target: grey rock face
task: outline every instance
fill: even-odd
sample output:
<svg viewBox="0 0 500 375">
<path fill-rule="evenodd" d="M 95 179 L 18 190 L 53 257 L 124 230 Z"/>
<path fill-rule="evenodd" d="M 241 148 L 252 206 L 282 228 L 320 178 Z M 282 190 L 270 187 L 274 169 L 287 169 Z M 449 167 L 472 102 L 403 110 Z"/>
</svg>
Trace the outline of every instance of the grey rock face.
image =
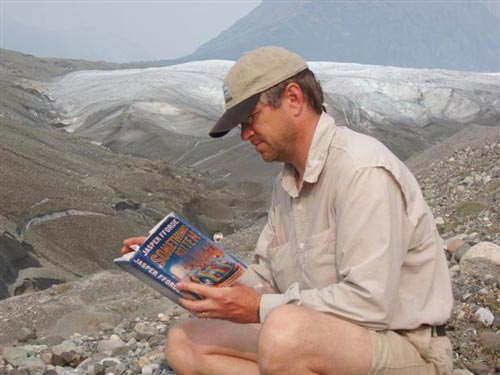
<svg viewBox="0 0 500 375">
<path fill-rule="evenodd" d="M 299 1 L 283 3 L 264 0 L 259 6 L 218 36 L 202 45 L 183 60 L 236 59 L 244 52 L 263 45 L 277 45 L 289 48 L 310 60 L 348 62 L 397 66 L 468 70 L 499 71 L 498 8 L 493 15 L 479 2 L 455 4 L 445 2 L 431 3 L 395 3 L 373 2 L 368 3 Z M 461 24 L 461 31 L 455 28 L 455 24 Z"/>
<path fill-rule="evenodd" d="M 30 267 L 40 267 L 40 264 L 34 255 L 33 249 L 31 245 L 25 242 L 21 241 L 14 235 L 7 231 L 0 231 L 0 299 L 6 298 L 12 294 L 9 291 L 9 284 L 13 283 L 17 278 L 19 270 Z"/>
</svg>

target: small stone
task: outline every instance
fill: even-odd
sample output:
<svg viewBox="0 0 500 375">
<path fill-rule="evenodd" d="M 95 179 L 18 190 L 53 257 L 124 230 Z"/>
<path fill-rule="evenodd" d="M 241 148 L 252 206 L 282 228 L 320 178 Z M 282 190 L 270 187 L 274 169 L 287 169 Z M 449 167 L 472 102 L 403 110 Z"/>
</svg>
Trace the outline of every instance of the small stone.
<svg viewBox="0 0 500 375">
<path fill-rule="evenodd" d="M 140 341 L 141 340 L 145 340 L 152 336 L 156 335 L 156 330 L 152 327 L 146 325 L 146 324 L 142 323 L 138 323 L 134 326 L 134 330 L 137 334 L 136 338 Z"/>
<path fill-rule="evenodd" d="M 474 375 L 473 373 L 468 370 L 462 369 L 456 369 L 453 371 L 453 375 Z"/>
<path fill-rule="evenodd" d="M 104 375 L 106 370 L 106 366 L 104 364 L 98 363 L 94 365 L 94 375 Z"/>
<path fill-rule="evenodd" d="M 38 340 L 39 344 L 42 345 L 47 345 L 48 347 L 52 347 L 61 344 L 64 340 L 65 339 L 61 336 L 47 336 Z"/>
<path fill-rule="evenodd" d="M 114 349 L 113 350 L 111 356 L 114 357 L 125 357 L 129 355 L 130 349 L 128 346 L 121 346 Z"/>
<path fill-rule="evenodd" d="M 457 273 L 460 271 L 460 268 L 458 264 L 456 264 L 452 266 L 449 269 L 450 273 L 456 274 Z"/>
<path fill-rule="evenodd" d="M 62 357 L 61 355 L 53 353 L 51 360 L 51 364 L 55 366 L 65 366 L 66 364 L 66 363 Z"/>
<path fill-rule="evenodd" d="M 467 177 L 463 179 L 462 184 L 469 186 L 473 185 L 475 181 L 474 177 L 470 176 Z"/>
<path fill-rule="evenodd" d="M 161 322 L 166 323 L 170 321 L 171 319 L 172 318 L 168 315 L 163 315 L 160 319 Z"/>
<path fill-rule="evenodd" d="M 36 331 L 34 327 L 22 327 L 20 330 L 17 338 L 19 342 L 26 342 L 30 340 L 31 339 L 35 339 L 37 338 Z"/>
<path fill-rule="evenodd" d="M 453 255 L 454 255 L 459 248 L 465 244 L 466 243 L 462 240 L 457 239 L 453 240 L 447 245 L 447 251 Z"/>
<path fill-rule="evenodd" d="M 85 356 L 81 354 L 74 351 L 69 351 L 71 352 L 63 352 L 61 356 L 64 361 L 72 367 L 74 368 L 78 366 L 85 358 Z"/>
<path fill-rule="evenodd" d="M 122 342 L 122 341 L 119 335 L 115 334 L 112 334 L 109 339 L 111 341 L 118 341 Z"/>
<path fill-rule="evenodd" d="M 125 364 L 124 363 L 120 363 L 115 366 L 115 372 L 117 375 L 121 375 L 125 373 L 127 370 L 127 368 Z"/>
<path fill-rule="evenodd" d="M 57 355 L 61 356 L 63 352 L 67 352 L 76 351 L 78 350 L 77 346 L 71 341 L 69 340 L 65 340 L 60 344 L 52 347 L 52 351 Z"/>
<path fill-rule="evenodd" d="M 102 353 L 111 353 L 116 349 L 125 346 L 125 343 L 120 339 L 116 340 L 102 340 L 98 343 L 97 348 L 97 352 Z"/>
<path fill-rule="evenodd" d="M 146 357 L 140 357 L 137 362 L 139 365 L 140 366 L 142 367 L 150 365 L 151 363 L 150 359 Z"/>
<path fill-rule="evenodd" d="M 118 364 L 122 362 L 118 359 L 110 357 L 106 357 L 102 359 L 98 362 L 98 363 L 102 364 L 108 367 L 110 367 L 118 365 Z"/>
<path fill-rule="evenodd" d="M 50 350 L 45 350 L 40 353 L 39 356 L 42 361 L 47 364 L 52 364 L 53 360 L 54 353 Z"/>
<path fill-rule="evenodd" d="M 435 218 L 435 224 L 438 225 L 444 225 L 445 223 L 444 219 L 442 217 L 439 217 Z"/>
<path fill-rule="evenodd" d="M 469 365 L 468 366 L 469 370 L 471 370 L 474 374 L 479 375 L 491 375 L 495 374 L 495 370 L 490 368 L 482 362 L 476 361 Z"/>
<path fill-rule="evenodd" d="M 478 335 L 478 340 L 481 346 L 488 350 L 496 351 L 500 351 L 500 335 L 494 332 L 490 332 L 486 331 L 488 332 L 483 332 Z"/>
<path fill-rule="evenodd" d="M 475 314 L 476 320 L 482 323 L 486 326 L 491 326 L 495 318 L 491 311 L 487 308 L 482 307 L 477 310 Z"/>
<path fill-rule="evenodd" d="M 463 257 L 471 248 L 471 246 L 467 243 L 465 243 L 457 249 L 456 250 L 453 257 L 457 262 L 460 262 Z"/>
<path fill-rule="evenodd" d="M 18 367 L 28 356 L 28 352 L 25 350 L 21 348 L 15 347 L 4 347 L 2 355 L 4 360 L 15 367 Z"/>
<path fill-rule="evenodd" d="M 18 368 L 18 372 L 23 370 L 27 370 L 29 375 L 30 374 L 34 374 L 42 372 L 46 370 L 46 365 L 40 358 L 34 357 L 29 357 L 22 361 Z"/>
</svg>

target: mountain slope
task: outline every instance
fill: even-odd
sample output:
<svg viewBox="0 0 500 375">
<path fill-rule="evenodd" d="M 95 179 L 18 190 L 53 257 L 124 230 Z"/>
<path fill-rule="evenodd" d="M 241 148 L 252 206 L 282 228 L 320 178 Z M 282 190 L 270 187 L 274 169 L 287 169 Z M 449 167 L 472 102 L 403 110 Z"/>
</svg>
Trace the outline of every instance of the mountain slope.
<svg viewBox="0 0 500 375">
<path fill-rule="evenodd" d="M 86 62 L 39 59 L 10 51 L 1 50 L 0 154 L 0 299 L 28 291 L 41 289 L 60 282 L 114 267 L 112 260 L 117 256 L 123 239 L 131 236 L 144 234 L 153 224 L 170 211 L 176 211 L 196 223 L 200 229 L 211 235 L 217 228 L 227 233 L 246 226 L 265 214 L 267 207 L 264 196 L 258 186 L 249 184 L 234 188 L 229 186 L 214 173 L 209 178 L 194 171 L 168 165 L 164 162 L 115 153 L 89 141 L 48 125 L 55 115 L 50 109 L 50 101 L 39 89 L 38 77 L 49 79 L 68 70 L 74 70 L 82 67 L 95 68 L 103 65 Z"/>
<path fill-rule="evenodd" d="M 500 71 L 500 45 L 499 20 L 481 4 L 473 1 L 461 2 L 434 2 L 428 1 L 408 2 L 366 1 L 358 2 L 297 1 L 289 2 L 263 1 L 257 8 L 215 38 L 202 45 L 192 54 L 177 62 L 211 59 L 237 59 L 244 52 L 262 45 L 279 45 L 297 52 L 308 60 L 321 61 L 350 62 L 368 64 L 423 68 L 436 68 L 472 71 Z"/>
</svg>

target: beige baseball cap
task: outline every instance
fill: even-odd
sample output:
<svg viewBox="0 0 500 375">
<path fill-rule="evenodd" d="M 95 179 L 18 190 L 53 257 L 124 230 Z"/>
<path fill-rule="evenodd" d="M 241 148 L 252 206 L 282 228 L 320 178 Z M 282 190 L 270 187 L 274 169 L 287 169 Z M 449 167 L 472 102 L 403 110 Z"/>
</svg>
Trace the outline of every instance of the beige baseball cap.
<svg viewBox="0 0 500 375">
<path fill-rule="evenodd" d="M 255 49 L 245 53 L 232 67 L 223 81 L 223 91 L 226 111 L 208 134 L 214 138 L 222 137 L 239 124 L 245 121 L 256 104 L 262 92 L 308 68 L 307 63 L 298 55 L 280 47 L 268 46 Z"/>
</svg>

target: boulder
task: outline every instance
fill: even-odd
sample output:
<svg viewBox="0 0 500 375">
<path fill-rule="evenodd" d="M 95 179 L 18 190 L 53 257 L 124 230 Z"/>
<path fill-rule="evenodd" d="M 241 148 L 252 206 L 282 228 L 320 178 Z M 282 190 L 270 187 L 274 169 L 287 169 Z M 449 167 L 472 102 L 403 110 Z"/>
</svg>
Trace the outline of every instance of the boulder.
<svg viewBox="0 0 500 375">
<path fill-rule="evenodd" d="M 15 347 L 4 347 L 2 355 L 4 360 L 8 363 L 15 367 L 21 366 L 22 362 L 28 358 L 28 353 L 26 349 Z"/>
<path fill-rule="evenodd" d="M 460 260 L 460 268 L 462 273 L 472 276 L 481 277 L 487 274 L 497 275 L 500 274 L 500 246 L 490 242 L 480 242 L 471 248 L 464 254 Z"/>
</svg>

